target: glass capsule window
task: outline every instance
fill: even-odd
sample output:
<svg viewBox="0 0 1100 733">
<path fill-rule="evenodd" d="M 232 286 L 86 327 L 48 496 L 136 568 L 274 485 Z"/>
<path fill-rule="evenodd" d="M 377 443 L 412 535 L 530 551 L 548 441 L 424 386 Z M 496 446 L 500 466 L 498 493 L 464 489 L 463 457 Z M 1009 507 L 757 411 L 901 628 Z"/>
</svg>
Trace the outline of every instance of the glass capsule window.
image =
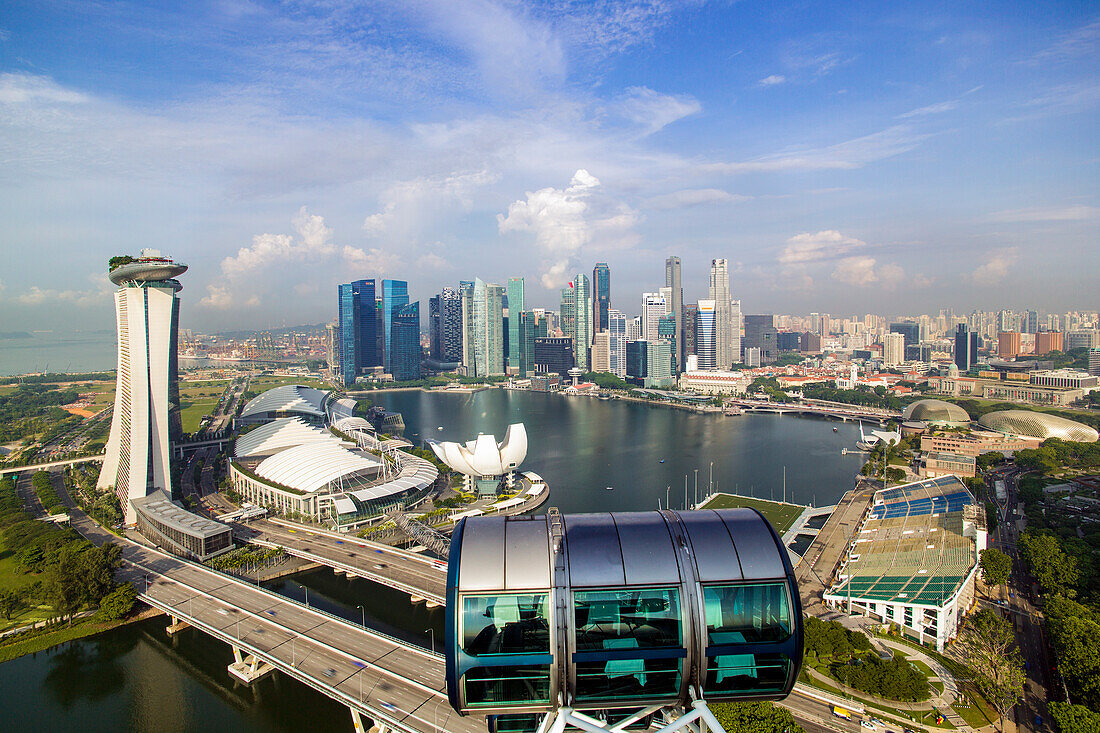
<svg viewBox="0 0 1100 733">
<path fill-rule="evenodd" d="M 494 706 L 539 703 L 548 703 L 550 696 L 550 640 L 548 594 L 542 593 L 467 596 L 463 598 L 460 636 L 462 651 L 476 659 L 477 665 L 466 671 L 462 678 L 467 704 L 473 706 Z"/>
<path fill-rule="evenodd" d="M 685 656 L 679 590 L 674 588 L 648 588 L 574 592 L 576 650 L 577 700 L 608 700 L 675 696 L 679 692 L 683 660 Z"/>
<path fill-rule="evenodd" d="M 468 655 L 479 656 L 501 654 L 550 653 L 550 636 L 548 616 L 548 594 L 501 594 L 503 595 L 468 596 L 463 599 L 462 648 Z"/>
<path fill-rule="evenodd" d="M 784 583 L 764 583 L 704 587 L 705 613 L 709 644 L 716 645 L 743 643 L 780 642 L 790 637 L 793 627 L 787 587 Z"/>
<path fill-rule="evenodd" d="M 709 693 L 756 694 L 780 691 L 785 688 L 791 663 L 790 657 L 774 647 L 791 639 L 793 624 L 787 586 L 783 583 L 760 583 L 704 587 L 704 609 L 708 635 L 706 689 Z"/>
</svg>

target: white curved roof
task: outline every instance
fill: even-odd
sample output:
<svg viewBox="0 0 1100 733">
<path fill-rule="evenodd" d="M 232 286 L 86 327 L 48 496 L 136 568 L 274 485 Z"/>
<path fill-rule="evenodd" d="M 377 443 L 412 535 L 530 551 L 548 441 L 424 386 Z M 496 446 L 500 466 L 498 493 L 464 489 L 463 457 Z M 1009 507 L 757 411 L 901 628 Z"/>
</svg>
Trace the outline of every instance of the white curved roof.
<svg viewBox="0 0 1100 733">
<path fill-rule="evenodd" d="M 237 457 L 264 454 L 269 454 L 300 445 L 323 442 L 340 443 L 339 439 L 326 430 L 308 424 L 300 418 L 280 418 L 260 426 L 237 439 L 234 452 Z"/>
<path fill-rule="evenodd" d="M 257 414 L 272 412 L 295 412 L 307 415 L 324 418 L 325 414 L 323 408 L 324 401 L 331 392 L 324 390 L 320 390 L 301 385 L 285 385 L 270 389 L 258 395 L 246 404 L 241 413 L 242 418 Z"/>
<path fill-rule="evenodd" d="M 285 486 L 312 493 L 343 477 L 363 472 L 373 474 L 381 468 L 381 463 L 359 452 L 343 448 L 336 442 L 320 442 L 300 445 L 282 451 L 261 461 L 254 471 L 260 476 Z"/>
<path fill-rule="evenodd" d="M 345 417 L 334 422 L 333 427 L 342 432 L 349 434 L 354 431 L 361 430 L 374 434 L 375 430 L 368 421 L 360 417 Z"/>
<path fill-rule="evenodd" d="M 1098 431 L 1087 425 L 1052 414 L 1026 410 L 1005 410 L 985 414 L 979 420 L 980 424 L 990 429 L 1003 433 L 1034 437 L 1045 439 L 1054 437 L 1069 441 L 1082 442 L 1098 442 Z"/>
<path fill-rule="evenodd" d="M 526 430 L 523 423 L 517 423 L 509 426 L 503 441 L 498 444 L 492 435 L 480 435 L 474 440 L 463 444 L 452 442 L 442 442 L 428 441 L 437 456 L 452 469 L 466 475 L 481 476 L 498 476 L 514 470 L 526 457 L 528 445 Z"/>
</svg>

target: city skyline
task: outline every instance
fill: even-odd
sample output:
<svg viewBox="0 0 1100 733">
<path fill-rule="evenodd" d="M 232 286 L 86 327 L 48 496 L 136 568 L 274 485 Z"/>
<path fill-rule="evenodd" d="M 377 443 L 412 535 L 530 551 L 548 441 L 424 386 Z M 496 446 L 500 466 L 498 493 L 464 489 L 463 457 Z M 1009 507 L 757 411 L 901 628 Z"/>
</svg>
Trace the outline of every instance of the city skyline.
<svg viewBox="0 0 1100 733">
<path fill-rule="evenodd" d="M 194 291 L 181 326 L 211 331 L 329 321 L 334 286 L 363 277 L 407 279 L 413 303 L 475 273 L 491 283 L 525 275 L 528 302 L 549 305 L 570 276 L 605 261 L 615 271 L 610 302 L 627 302 L 659 286 L 667 256 L 681 257 L 684 303 L 705 299 L 707 263 L 728 259 L 732 292 L 748 312 L 934 312 L 940 308 L 1087 309 L 1098 264 L 1096 74 L 1100 20 L 1087 3 L 1045 5 L 1041 20 L 1024 7 L 965 9 L 919 4 L 901 9 L 862 5 L 838 9 L 712 4 L 615 3 L 552 9 L 486 2 L 461 5 L 195 5 L 185 13 L 120 4 L 61 8 L 15 3 L 0 28 L 7 63 L 0 77 L 5 228 L 0 320 L 30 329 L 111 327 L 110 297 L 101 262 L 113 254 L 157 245 L 189 261 Z"/>
</svg>

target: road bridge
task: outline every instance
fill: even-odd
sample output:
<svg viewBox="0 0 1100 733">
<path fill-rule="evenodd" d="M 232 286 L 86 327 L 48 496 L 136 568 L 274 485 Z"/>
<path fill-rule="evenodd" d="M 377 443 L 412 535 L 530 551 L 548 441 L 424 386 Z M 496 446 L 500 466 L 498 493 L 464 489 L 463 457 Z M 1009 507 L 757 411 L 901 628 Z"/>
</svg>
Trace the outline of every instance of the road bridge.
<svg viewBox="0 0 1100 733">
<path fill-rule="evenodd" d="M 836 418 L 844 421 L 853 420 L 859 420 L 880 423 L 893 419 L 900 419 L 901 413 L 870 408 L 862 409 L 855 406 L 844 408 L 822 405 L 795 403 L 780 403 L 750 400 L 733 400 L 743 411 L 779 414 L 794 413 Z"/>
<path fill-rule="evenodd" d="M 348 706 L 358 731 L 364 730 L 363 716 L 375 722 L 379 730 L 409 733 L 481 733 L 486 729 L 484 719 L 458 716 L 447 702 L 442 656 L 338 618 L 243 581 L 113 535 L 98 527 L 83 512 L 75 511 L 73 525 L 95 542 L 116 541 L 123 546 L 123 566 L 118 573 L 119 579 L 133 583 L 141 600 L 171 615 L 170 633 L 191 626 L 219 639 L 232 647 L 235 661 L 229 666 L 232 674 L 247 683 L 275 669 Z"/>
<path fill-rule="evenodd" d="M 360 577 L 408 593 L 414 600 L 423 600 L 433 605 L 444 605 L 446 589 L 446 562 L 402 549 L 360 538 L 292 524 L 278 519 L 251 520 L 239 533 L 246 542 L 266 547 L 281 548 L 289 554 L 330 567 L 347 575 Z"/>
</svg>

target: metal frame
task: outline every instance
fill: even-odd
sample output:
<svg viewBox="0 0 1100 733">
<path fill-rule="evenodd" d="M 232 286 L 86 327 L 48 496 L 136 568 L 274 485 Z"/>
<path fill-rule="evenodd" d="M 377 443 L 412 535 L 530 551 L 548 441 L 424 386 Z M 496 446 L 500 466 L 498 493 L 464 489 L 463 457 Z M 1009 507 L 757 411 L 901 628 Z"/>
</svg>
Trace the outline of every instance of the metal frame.
<svg viewBox="0 0 1100 733">
<path fill-rule="evenodd" d="M 655 706 L 648 707 L 615 724 L 599 720 L 569 707 L 562 707 L 553 712 L 545 714 L 536 733 L 563 733 L 567 730 L 581 730 L 590 733 L 621 733 L 630 725 L 652 714 L 660 714 L 665 724 L 656 729 L 656 733 L 725 733 L 725 729 L 711 712 L 705 700 L 693 699 L 690 709 Z"/>
</svg>

